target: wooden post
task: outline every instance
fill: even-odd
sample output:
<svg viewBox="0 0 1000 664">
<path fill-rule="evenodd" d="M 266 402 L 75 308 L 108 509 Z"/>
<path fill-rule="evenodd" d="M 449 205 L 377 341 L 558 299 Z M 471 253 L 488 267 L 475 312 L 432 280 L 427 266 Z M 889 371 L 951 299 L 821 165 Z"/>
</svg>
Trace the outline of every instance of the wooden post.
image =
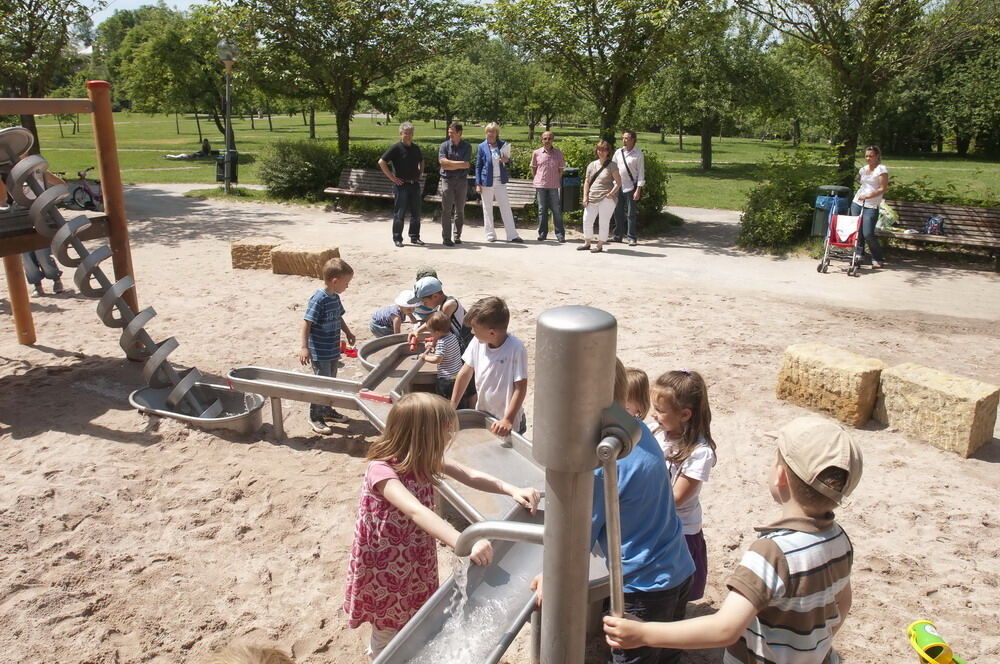
<svg viewBox="0 0 1000 664">
<path fill-rule="evenodd" d="M 109 239 L 116 281 L 126 276 L 134 276 L 125 211 L 124 197 L 118 159 L 117 149 L 110 95 L 110 83 L 103 81 L 88 81 L 86 85 L 89 97 L 93 105 L 93 123 L 98 167 L 104 201 L 105 213 L 108 218 Z M 123 294 L 123 298 L 135 313 L 139 312 L 136 289 L 134 286 Z"/>
<path fill-rule="evenodd" d="M 19 254 L 3 256 L 3 260 L 16 335 L 19 343 L 30 346 L 36 342 L 36 335 L 30 305 L 27 284 L 22 265 L 22 260 Z"/>
</svg>

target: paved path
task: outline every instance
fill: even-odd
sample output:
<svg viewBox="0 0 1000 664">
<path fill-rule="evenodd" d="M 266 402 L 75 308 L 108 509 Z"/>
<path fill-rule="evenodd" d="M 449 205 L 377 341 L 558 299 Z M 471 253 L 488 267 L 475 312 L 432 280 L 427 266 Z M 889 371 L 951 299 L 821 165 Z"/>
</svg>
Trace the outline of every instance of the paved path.
<svg viewBox="0 0 1000 664">
<path fill-rule="evenodd" d="M 521 229 L 526 245 L 485 244 L 481 224 L 470 226 L 463 237 L 472 241 L 450 250 L 439 244 L 440 226 L 425 219 L 422 237 L 431 244 L 424 248 L 408 246 L 398 250 L 391 245 L 388 213 L 349 213 L 276 204 L 227 203 L 182 198 L 182 192 L 205 185 L 157 184 L 128 187 L 127 204 L 132 220 L 190 215 L 192 224 L 200 224 L 199 218 L 206 214 L 216 219 L 223 209 L 246 222 L 234 223 L 230 232 L 246 231 L 234 237 L 266 234 L 270 227 L 294 236 L 297 219 L 314 223 L 316 215 L 328 215 L 338 234 L 349 224 L 351 242 L 370 250 L 412 259 L 414 252 L 425 252 L 427 260 L 465 262 L 516 274 L 519 267 L 534 269 L 542 263 L 566 278 L 593 278 L 608 282 L 618 280 L 625 274 L 649 284 L 651 293 L 689 289 L 721 291 L 732 296 L 745 292 L 791 301 L 869 310 L 906 312 L 994 321 L 1000 320 L 1000 275 L 987 269 L 949 265 L 935 259 L 919 258 L 898 253 L 891 256 L 890 268 L 878 271 L 863 269 L 859 278 L 849 278 L 841 267 L 846 263 L 833 263 L 827 274 L 816 273 L 817 260 L 807 257 L 785 257 L 747 252 L 734 247 L 739 215 L 738 211 L 675 207 L 668 209 L 688 222 L 660 238 L 643 239 L 636 248 L 615 244 L 603 255 L 583 256 L 571 245 L 535 244 L 533 229 Z M 469 251 L 476 252 L 475 260 L 468 260 Z M 488 260 L 491 253 L 503 259 Z"/>
</svg>

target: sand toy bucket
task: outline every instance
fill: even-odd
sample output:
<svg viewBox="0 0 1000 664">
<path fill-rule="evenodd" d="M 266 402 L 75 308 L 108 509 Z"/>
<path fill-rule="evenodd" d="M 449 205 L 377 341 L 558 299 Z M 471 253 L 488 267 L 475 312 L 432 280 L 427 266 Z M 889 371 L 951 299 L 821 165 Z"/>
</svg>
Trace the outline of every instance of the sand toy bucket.
<svg viewBox="0 0 1000 664">
<path fill-rule="evenodd" d="M 911 646 L 915 649 L 920 657 L 920 662 L 925 662 L 929 664 L 966 664 L 963 660 L 954 654 L 951 648 L 941 637 L 933 623 L 926 620 L 919 620 L 908 626 L 907 631 Z"/>
</svg>

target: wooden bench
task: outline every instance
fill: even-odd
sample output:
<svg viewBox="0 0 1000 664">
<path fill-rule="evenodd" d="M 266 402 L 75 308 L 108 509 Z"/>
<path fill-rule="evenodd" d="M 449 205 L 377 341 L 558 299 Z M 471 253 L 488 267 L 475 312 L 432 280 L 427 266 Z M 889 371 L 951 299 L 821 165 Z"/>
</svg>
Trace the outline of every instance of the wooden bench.
<svg viewBox="0 0 1000 664">
<path fill-rule="evenodd" d="M 876 234 L 882 237 L 889 237 L 909 242 L 924 242 L 966 247 L 986 252 L 994 259 L 994 269 L 1000 270 L 1000 210 L 978 207 L 921 203 L 898 201 L 886 201 L 899 216 L 899 220 L 893 230 L 889 231 L 878 230 Z M 945 218 L 944 235 L 932 235 L 923 233 L 925 223 L 930 217 L 937 215 Z"/>
<path fill-rule="evenodd" d="M 510 179 L 506 185 L 511 208 L 514 210 L 522 210 L 536 202 L 535 188 L 531 179 Z M 439 182 L 437 193 L 426 197 L 425 200 L 429 202 L 441 202 L 442 198 L 441 193 L 441 182 Z M 466 205 L 482 206 L 482 201 L 478 198 L 471 200 L 466 200 Z M 474 184 L 470 183 L 470 187 L 474 188 Z"/>
<path fill-rule="evenodd" d="M 341 171 L 337 187 L 328 187 L 324 189 L 324 193 L 339 196 L 349 196 L 394 199 L 395 195 L 392 182 L 387 179 L 380 169 L 366 169 L 346 168 Z M 420 189 L 422 193 L 426 180 L 426 173 L 420 177 Z"/>
</svg>

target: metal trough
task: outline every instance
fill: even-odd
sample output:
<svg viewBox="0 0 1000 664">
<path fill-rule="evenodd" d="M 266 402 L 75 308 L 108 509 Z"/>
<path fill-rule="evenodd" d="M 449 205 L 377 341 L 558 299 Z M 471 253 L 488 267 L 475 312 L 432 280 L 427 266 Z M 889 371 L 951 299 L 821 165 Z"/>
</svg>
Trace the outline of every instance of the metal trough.
<svg viewBox="0 0 1000 664">
<path fill-rule="evenodd" d="M 252 433 L 260 429 L 262 422 L 262 408 L 265 402 L 264 398 L 255 394 L 245 394 L 227 386 L 198 381 L 194 389 L 202 393 L 205 400 L 217 399 L 223 404 L 223 412 L 219 417 L 207 418 L 185 415 L 168 408 L 166 398 L 173 387 L 159 388 L 146 387 L 132 392 L 129 396 L 129 401 L 132 406 L 141 412 L 175 419 L 205 430 L 230 430 L 245 434 Z"/>
</svg>

